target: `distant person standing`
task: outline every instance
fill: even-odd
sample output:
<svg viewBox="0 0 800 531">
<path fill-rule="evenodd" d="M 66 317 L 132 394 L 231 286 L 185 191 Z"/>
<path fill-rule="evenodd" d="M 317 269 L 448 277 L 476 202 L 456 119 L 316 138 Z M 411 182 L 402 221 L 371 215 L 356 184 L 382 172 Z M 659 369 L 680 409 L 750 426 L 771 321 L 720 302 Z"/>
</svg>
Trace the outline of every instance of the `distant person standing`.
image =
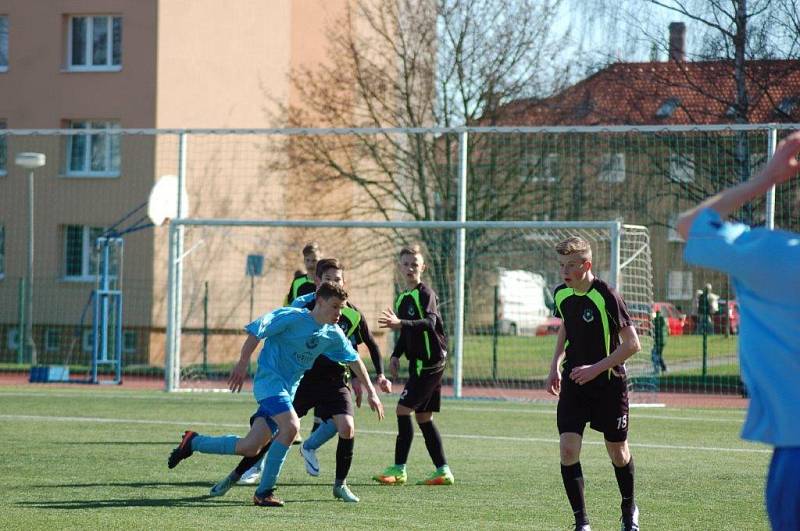
<svg viewBox="0 0 800 531">
<path fill-rule="evenodd" d="M 651 353 L 651 357 L 655 374 L 667 371 L 667 367 L 664 360 L 663 355 L 664 348 L 666 344 L 668 333 L 668 327 L 667 322 L 660 310 L 656 310 L 653 315 L 652 326 L 653 324 L 653 334 L 654 344 Z"/>
<path fill-rule="evenodd" d="M 750 395 L 748 411 L 742 432 L 742 438 L 770 444 L 774 449 L 766 484 L 766 507 L 773 530 L 800 530 L 800 425 L 795 418 L 800 408 L 800 278 L 797 271 L 800 260 L 800 233 L 751 227 L 741 223 L 725 221 L 726 217 L 751 200 L 764 194 L 772 187 L 795 178 L 800 170 L 800 132 L 795 132 L 778 144 L 776 151 L 766 166 L 749 180 L 722 191 L 682 214 L 678 221 L 677 230 L 686 241 L 685 258 L 687 262 L 729 274 L 740 304 L 741 318 L 739 341 L 741 373 Z"/>
<path fill-rule="evenodd" d="M 296 272 L 288 293 L 284 302 L 286 306 L 290 305 L 297 297 L 316 292 L 316 284 L 314 279 L 317 261 L 322 257 L 321 251 L 317 242 L 309 242 L 302 250 L 302 252 L 306 274 L 302 274 L 301 271 L 299 277 Z"/>
</svg>

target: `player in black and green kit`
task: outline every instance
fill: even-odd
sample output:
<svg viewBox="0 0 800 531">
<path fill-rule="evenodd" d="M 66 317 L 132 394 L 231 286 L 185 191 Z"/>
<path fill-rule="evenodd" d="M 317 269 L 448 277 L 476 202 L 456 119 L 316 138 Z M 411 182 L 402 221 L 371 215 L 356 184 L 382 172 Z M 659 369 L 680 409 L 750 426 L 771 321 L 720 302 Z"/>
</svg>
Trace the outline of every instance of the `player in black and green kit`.
<svg viewBox="0 0 800 531">
<path fill-rule="evenodd" d="M 627 440 L 629 422 L 627 383 L 624 361 L 641 349 L 638 337 L 622 298 L 610 285 L 593 276 L 591 247 L 585 239 L 573 237 L 558 244 L 556 248 L 563 283 L 555 289 L 556 315 L 562 318 L 547 384 L 548 392 L 559 397 L 557 412 L 557 423 L 560 436 L 561 473 L 566 492 L 575 517 L 575 530 L 590 531 L 584 496 L 584 482 L 579 459 L 585 425 L 603 434 L 607 451 L 611 459 L 622 498 L 622 530 L 638 531 L 638 509 L 634 500 L 634 467 Z"/>
<path fill-rule="evenodd" d="M 421 480 L 417 484 L 436 485 L 450 485 L 455 482 L 445 457 L 441 437 L 433 421 L 433 413 L 440 411 L 441 385 L 447 357 L 447 342 L 435 292 L 420 280 L 426 264 L 417 246 L 400 250 L 399 269 L 407 288 L 397 297 L 394 308 L 385 310 L 379 320 L 379 326 L 401 331 L 390 361 L 391 376 L 396 377 L 400 357 L 405 354 L 409 361 L 409 377 L 397 406 L 398 435 L 396 440 L 394 464 L 372 478 L 382 484 L 404 484 L 407 480 L 406 464 L 412 441 L 414 431 L 410 415 L 414 412 L 425 441 L 427 449 L 436 469 L 427 479 Z"/>
<path fill-rule="evenodd" d="M 316 292 L 316 284 L 314 278 L 317 261 L 322 257 L 319 245 L 315 242 L 310 242 L 302 250 L 306 275 L 296 276 L 292 282 L 288 293 L 284 301 L 286 306 L 290 305 L 298 297 Z"/>
</svg>

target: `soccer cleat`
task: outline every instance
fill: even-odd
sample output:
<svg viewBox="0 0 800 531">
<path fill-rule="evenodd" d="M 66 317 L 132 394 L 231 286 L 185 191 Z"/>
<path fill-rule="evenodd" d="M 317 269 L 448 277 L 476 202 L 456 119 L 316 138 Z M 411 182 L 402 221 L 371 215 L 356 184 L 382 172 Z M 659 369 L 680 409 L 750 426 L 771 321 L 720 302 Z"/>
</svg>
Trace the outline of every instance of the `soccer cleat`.
<svg viewBox="0 0 800 531">
<path fill-rule="evenodd" d="M 591 527 L 588 523 L 586 524 L 576 524 L 575 527 L 575 531 L 591 531 Z"/>
<path fill-rule="evenodd" d="M 213 486 L 210 491 L 209 495 L 213 497 L 217 497 L 224 496 L 233 486 L 234 482 L 229 474 L 222 480 Z"/>
<path fill-rule="evenodd" d="M 253 499 L 254 505 L 264 507 L 284 507 L 284 501 L 276 497 L 272 491 L 268 491 L 265 495 L 254 494 Z"/>
<path fill-rule="evenodd" d="M 320 472 L 318 458 L 317 458 L 315 450 L 311 449 L 307 449 L 304 445 L 300 445 L 300 452 L 304 460 L 305 468 L 308 474 L 315 477 L 319 476 Z"/>
<path fill-rule="evenodd" d="M 260 482 L 262 471 L 260 467 L 260 463 L 258 463 L 252 467 L 245 472 L 237 482 L 238 484 L 245 485 L 250 485 L 257 484 Z"/>
<path fill-rule="evenodd" d="M 373 476 L 373 480 L 386 485 L 397 485 L 406 483 L 407 479 L 407 474 L 405 468 L 397 465 L 393 465 L 385 469 L 381 474 Z"/>
<path fill-rule="evenodd" d="M 345 483 L 341 485 L 335 485 L 333 488 L 333 495 L 335 498 L 343 500 L 345 502 L 356 503 L 361 500 L 351 492 L 349 488 Z"/>
<path fill-rule="evenodd" d="M 640 531 L 639 522 L 639 513 L 638 506 L 634 505 L 633 510 L 628 513 L 623 512 L 621 519 L 621 531 Z"/>
<path fill-rule="evenodd" d="M 171 453 L 168 459 L 168 468 L 171 469 L 175 468 L 181 461 L 191 456 L 193 453 L 191 446 L 191 440 L 199 434 L 193 431 L 185 431 L 182 439 L 180 443 Z"/>
<path fill-rule="evenodd" d="M 426 479 L 418 481 L 416 485 L 450 485 L 454 484 L 454 477 L 451 471 L 447 468 L 442 467 L 436 470 Z"/>
<path fill-rule="evenodd" d="M 292 443 L 292 445 L 299 445 L 303 443 L 304 441 L 302 436 L 298 433 Z"/>
</svg>

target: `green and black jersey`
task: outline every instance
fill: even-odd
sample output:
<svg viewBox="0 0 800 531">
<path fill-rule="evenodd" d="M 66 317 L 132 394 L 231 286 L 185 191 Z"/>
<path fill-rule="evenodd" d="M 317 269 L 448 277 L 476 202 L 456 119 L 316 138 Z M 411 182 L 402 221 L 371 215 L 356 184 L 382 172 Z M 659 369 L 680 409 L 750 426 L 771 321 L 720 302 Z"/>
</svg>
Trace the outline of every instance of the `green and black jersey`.
<svg viewBox="0 0 800 531">
<path fill-rule="evenodd" d="M 380 349 L 369 329 L 366 318 L 360 310 L 348 301 L 342 311 L 338 324 L 352 344 L 353 348 L 357 350 L 357 346 L 362 343 L 366 345 L 377 374 L 383 374 L 383 364 Z M 305 373 L 304 378 L 315 381 L 326 380 L 337 380 L 346 376 L 348 369 L 346 365 L 334 361 L 324 356 L 319 356 L 312 367 Z M 315 305 L 315 298 L 304 306 L 311 311 Z"/>
<path fill-rule="evenodd" d="M 296 298 L 316 291 L 316 285 L 313 279 L 307 275 L 303 275 L 293 280 L 285 301 L 285 305 L 290 305 Z"/>
<path fill-rule="evenodd" d="M 422 282 L 415 287 L 399 294 L 394 305 L 395 313 L 401 321 L 400 335 L 392 353 L 392 357 L 399 357 L 405 354 L 410 363 L 410 367 L 419 375 L 422 370 L 442 367 L 446 361 L 447 338 L 444 332 L 441 315 L 439 314 L 437 297 L 434 291 Z"/>
<path fill-rule="evenodd" d="M 602 280 L 595 278 L 587 292 L 580 293 L 562 283 L 554 291 L 555 315 L 562 318 L 566 333 L 566 358 L 564 364 L 564 374 L 568 374 L 571 369 L 578 366 L 593 364 L 610 355 L 621 343 L 620 332 L 623 328 L 633 325 L 624 300 L 612 287 Z M 624 374 L 624 367 L 614 367 L 618 374 Z M 604 381 L 602 377 L 595 381 Z"/>
</svg>

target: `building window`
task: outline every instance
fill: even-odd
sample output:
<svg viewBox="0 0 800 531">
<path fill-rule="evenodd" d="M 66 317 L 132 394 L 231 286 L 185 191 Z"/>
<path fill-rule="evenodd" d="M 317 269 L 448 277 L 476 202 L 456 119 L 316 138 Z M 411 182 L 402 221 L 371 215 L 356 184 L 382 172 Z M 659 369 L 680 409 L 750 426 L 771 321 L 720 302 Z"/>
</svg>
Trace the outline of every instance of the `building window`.
<svg viewBox="0 0 800 531">
<path fill-rule="evenodd" d="M 678 214 L 671 214 L 668 223 L 668 234 L 667 238 L 669 242 L 686 242 L 681 236 L 676 229 L 677 223 Z"/>
<path fill-rule="evenodd" d="M 695 170 L 694 157 L 690 154 L 683 154 L 671 153 L 669 161 L 669 174 L 670 178 L 673 182 L 684 183 L 693 182 Z"/>
<path fill-rule="evenodd" d="M 122 18 L 118 16 L 71 16 L 69 20 L 68 28 L 69 32 L 67 49 L 69 70 L 76 71 L 115 71 L 120 69 L 121 59 Z"/>
<path fill-rule="evenodd" d="M 20 337 L 18 328 L 8 328 L 7 331 L 6 344 L 7 350 L 12 351 L 18 351 L 20 348 Z"/>
<path fill-rule="evenodd" d="M 118 177 L 120 170 L 120 135 L 100 132 L 68 135 L 67 144 L 67 176 L 106 177 Z M 119 123 L 110 121 L 73 121 L 69 123 L 69 128 L 73 129 L 110 130 L 119 128 Z"/>
<path fill-rule="evenodd" d="M 95 227 L 68 225 L 64 230 L 65 251 L 64 262 L 65 279 L 73 280 L 92 281 L 97 272 L 97 256 L 94 250 L 95 239 L 103 233 L 104 229 Z"/>
<path fill-rule="evenodd" d="M 691 271 L 669 271 L 668 275 L 667 298 L 670 300 L 692 300 L 694 295 L 693 286 L 693 276 Z"/>
<path fill-rule="evenodd" d="M 8 68 L 8 55 L 9 51 L 8 32 L 8 16 L 0 16 L 0 72 L 5 72 Z"/>
<path fill-rule="evenodd" d="M 625 162 L 625 153 L 605 153 L 602 155 L 600 172 L 598 178 L 602 182 L 606 182 L 615 183 L 624 182 L 626 177 Z"/>
<path fill-rule="evenodd" d="M 559 177 L 559 155 L 556 153 L 549 153 L 543 156 L 538 153 L 527 153 L 523 156 L 521 177 L 524 181 L 531 182 L 544 182 L 549 183 L 556 182 Z"/>
<path fill-rule="evenodd" d="M 681 102 L 680 98 L 671 97 L 662 102 L 662 103 L 655 113 L 656 118 L 663 119 L 671 117 L 674 113 L 676 109 L 680 106 Z"/>
<path fill-rule="evenodd" d="M 123 351 L 126 353 L 132 353 L 136 352 L 137 346 L 137 336 L 136 331 L 132 330 L 124 330 L 123 333 Z"/>
<path fill-rule="evenodd" d="M 45 350 L 48 352 L 54 352 L 59 350 L 60 346 L 60 331 L 56 329 L 46 329 L 44 336 Z"/>
<path fill-rule="evenodd" d="M 7 136 L 3 134 L 0 138 L 0 176 L 6 175 L 7 171 Z M 7 124 L 5 120 L 0 119 L 0 129 L 7 129 Z"/>
<path fill-rule="evenodd" d="M 83 330 L 82 337 L 82 350 L 85 352 L 93 352 L 94 348 L 94 335 L 92 330 L 88 329 Z"/>
</svg>

